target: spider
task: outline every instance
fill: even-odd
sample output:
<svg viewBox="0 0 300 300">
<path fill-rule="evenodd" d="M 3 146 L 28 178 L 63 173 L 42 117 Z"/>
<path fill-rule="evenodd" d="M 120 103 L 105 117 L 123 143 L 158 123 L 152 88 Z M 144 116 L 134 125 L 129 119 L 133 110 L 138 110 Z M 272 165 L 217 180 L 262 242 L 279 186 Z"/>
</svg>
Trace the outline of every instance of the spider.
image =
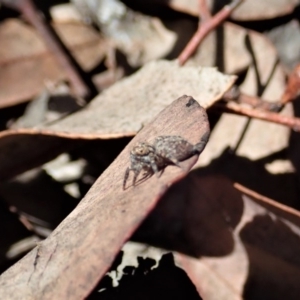
<svg viewBox="0 0 300 300">
<path fill-rule="evenodd" d="M 155 139 L 153 145 L 145 142 L 138 143 L 130 152 L 130 156 L 131 166 L 126 169 L 123 184 L 123 189 L 125 190 L 130 171 L 133 171 L 134 175 L 132 183 L 133 187 L 135 185 L 137 178 L 141 171 L 145 171 L 141 180 L 147 178 L 155 173 L 159 178 L 159 171 L 163 171 L 167 165 L 175 165 L 180 167 L 179 162 L 187 159 L 196 154 L 200 154 L 204 149 L 209 137 L 209 132 L 202 137 L 200 142 L 195 145 L 191 144 L 180 136 L 160 136 Z"/>
</svg>

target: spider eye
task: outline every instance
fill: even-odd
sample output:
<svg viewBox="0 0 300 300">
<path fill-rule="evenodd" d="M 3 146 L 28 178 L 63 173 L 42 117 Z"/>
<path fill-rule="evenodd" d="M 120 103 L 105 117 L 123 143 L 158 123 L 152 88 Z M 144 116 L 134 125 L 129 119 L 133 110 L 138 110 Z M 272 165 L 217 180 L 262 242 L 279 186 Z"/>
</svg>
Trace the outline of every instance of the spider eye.
<svg viewBox="0 0 300 300">
<path fill-rule="evenodd" d="M 143 147 L 144 148 L 139 148 L 139 154 L 142 155 L 148 154 L 149 151 L 145 148 Z"/>
<path fill-rule="evenodd" d="M 148 145 L 141 144 L 137 146 L 132 150 L 132 153 L 136 155 L 143 156 L 148 155 L 150 151 L 147 146 Z"/>
</svg>

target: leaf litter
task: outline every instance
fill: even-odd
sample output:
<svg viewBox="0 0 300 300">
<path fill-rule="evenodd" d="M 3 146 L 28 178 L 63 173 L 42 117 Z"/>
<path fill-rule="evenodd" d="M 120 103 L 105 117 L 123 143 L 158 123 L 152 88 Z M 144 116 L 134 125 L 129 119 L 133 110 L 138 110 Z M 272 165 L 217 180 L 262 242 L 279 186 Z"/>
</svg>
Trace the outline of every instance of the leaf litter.
<svg viewBox="0 0 300 300">
<path fill-rule="evenodd" d="M 3 131 L 0 135 L 0 145 L 3 151 L 0 155 L 0 164 L 2 171 L 2 177 L 8 177 L 17 175 L 16 171 L 20 172 L 33 167 L 30 160 L 32 156 L 39 156 L 48 160 L 50 154 L 52 159 L 60 153 L 65 145 L 72 147 L 72 142 L 76 145 L 85 139 L 105 139 L 118 138 L 135 135 L 140 130 L 157 114 L 174 100 L 184 94 L 192 93 L 202 106 L 207 108 L 220 98 L 234 84 L 235 76 L 224 75 L 213 68 L 189 67 L 180 68 L 175 60 L 170 62 L 161 60 L 147 64 L 138 72 L 129 77 L 122 80 L 96 97 L 87 107 L 52 124 L 39 125 L 34 128 Z M 21 159 L 7 160 L 5 152 L 14 147 L 14 155 Z M 30 150 L 27 143 L 35 150 Z M 54 141 L 57 145 L 53 151 Z M 1 156 L 4 161 L 1 165 Z"/>
<path fill-rule="evenodd" d="M 40 165 L 65 151 L 71 151 L 70 161 L 82 156 L 88 160 L 83 163 L 87 168 L 98 167 L 99 162 L 109 165 L 107 150 L 112 158 L 120 151 L 116 146 L 119 138 L 137 136 L 96 182 L 77 208 L 57 228 L 54 233 L 3 275 L 1 280 L 9 278 L 5 290 L 17 297 L 15 281 L 28 296 L 40 283 L 45 294 L 52 298 L 54 277 L 64 273 L 66 277 L 54 292 L 76 298 L 87 297 L 92 288 L 110 267 L 111 262 L 116 258 L 110 270 L 114 270 L 119 259 L 118 251 L 129 237 L 142 242 L 163 247 L 161 252 L 156 248 L 157 270 L 153 273 L 153 264 L 147 257 L 151 256 L 144 243 L 139 254 L 136 250 L 133 256 L 140 256 L 136 269 L 124 267 L 125 279 L 135 273 L 146 279 L 161 271 L 164 276 L 159 283 L 167 287 L 172 278 L 162 271 L 185 271 L 185 279 L 192 283 L 204 299 L 283 299 L 297 299 L 299 270 L 299 213 L 290 207 L 298 207 L 297 169 L 299 164 L 297 153 L 298 134 L 280 125 L 223 113 L 219 120 L 211 112 L 225 103 L 219 101 L 232 86 L 236 78 L 202 66 L 216 67 L 228 73 L 239 75 L 238 82 L 241 92 L 277 103 L 286 88 L 285 78 L 287 70 L 283 69 L 273 45 L 263 34 L 230 23 L 225 23 L 222 29 L 219 25 L 216 36 L 212 32 L 201 45 L 194 58 L 190 58 L 186 66 L 179 68 L 176 62 L 156 61 L 142 67 L 141 71 L 114 85 L 99 95 L 85 108 L 68 116 L 64 113 L 59 121 L 43 123 L 48 117 L 39 117 L 29 123 L 32 128 L 4 131 L 0 137 L 2 178 L 8 178 Z M 192 95 L 205 108 L 209 108 L 213 127 L 211 139 L 190 175 L 180 181 L 196 160 L 195 156 L 181 163 L 182 169 L 168 164 L 160 178 L 152 176 L 125 190 L 126 198 L 114 187 L 122 185 L 126 168 L 129 164 L 129 152 L 136 143 L 152 141 L 162 134 L 178 135 L 195 145 L 203 132 L 192 132 L 197 122 L 187 129 L 184 119 L 177 127 L 172 119 L 183 116 L 175 114 L 162 128 L 153 119 L 174 100 L 184 94 Z M 133 45 L 124 55 L 121 44 L 116 40 L 97 53 L 97 43 L 90 47 L 81 46 L 71 29 L 85 25 L 65 24 L 66 32 L 62 39 L 72 50 L 85 72 L 97 73 L 101 67 L 108 70 L 97 74 L 99 87 L 110 85 L 125 74 L 125 69 L 152 59 L 152 53 L 168 54 L 169 58 L 177 57 L 196 27 L 196 20 L 176 15 L 175 22 L 164 19 L 167 31 L 159 20 L 147 19 L 161 37 L 153 39 L 131 35 Z M 20 244 L 16 243 L 7 252 L 8 257 L 15 259 L 33 246 L 33 239 L 40 240 L 35 234 L 46 236 L 43 221 L 21 213 L 32 199 L 23 198 L 7 188 L 7 201 L 13 193 L 20 203 L 3 209 L 4 215 L 14 215 L 8 226 L 18 229 Z M 291 13 L 298 1 L 257 2 L 244 1 L 232 14 L 232 20 L 264 20 L 261 28 L 270 26 L 266 18 Z M 58 222 L 64 217 L 59 210 L 65 206 L 63 193 L 62 200 L 48 205 L 50 214 L 42 219 L 57 217 Z M 104 52 L 117 46 L 115 59 L 103 61 Z M 200 13 L 205 18 L 204 1 L 197 1 L 193 15 Z M 102 41 L 109 36 L 107 28 L 101 28 L 103 36 L 92 30 L 87 36 L 94 35 Z M 290 102 L 282 111 L 288 118 L 294 116 Z M 17 88 L 14 93 L 21 99 L 32 98 Z M 20 176 L 9 183 L 16 187 L 25 180 Z M 81 173 L 82 179 L 92 185 L 94 180 Z M 103 139 L 99 145 L 84 142 L 88 140 Z M 107 288 L 107 275 L 98 285 Z M 55 201 L 57 190 L 47 195 Z M 43 182 L 44 194 L 51 184 Z M 38 66 L 39 55 L 31 57 Z M 173 22 L 179 28 L 178 32 L 169 25 Z M 17 80 L 22 84 L 27 81 L 22 76 Z M 175 36 L 172 31 L 177 34 L 176 45 L 172 45 Z M 36 85 L 27 90 L 36 93 Z M 297 115 L 297 100 L 293 107 Z M 245 188 L 242 184 L 266 196 Z M 295 18 L 294 11 L 287 19 Z M 146 17 L 139 22 L 145 25 Z M 176 266 L 171 258 L 173 252 Z M 97 260 L 102 268 L 97 269 Z M 5 218 L 1 218 L 6 229 Z M 157 7 L 154 1 L 151 9 Z M 41 83 L 41 76 L 35 82 Z M 174 131 L 167 132 L 174 125 Z M 71 257 L 70 263 L 64 257 Z M 135 292 L 139 291 L 135 283 Z"/>
</svg>

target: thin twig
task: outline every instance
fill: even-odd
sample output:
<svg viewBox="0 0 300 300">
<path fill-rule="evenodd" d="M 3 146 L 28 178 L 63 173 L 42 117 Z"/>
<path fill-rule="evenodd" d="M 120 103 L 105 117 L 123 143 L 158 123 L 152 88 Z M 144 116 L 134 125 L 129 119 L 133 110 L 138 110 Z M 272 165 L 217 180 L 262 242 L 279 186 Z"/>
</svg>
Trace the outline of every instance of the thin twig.
<svg viewBox="0 0 300 300">
<path fill-rule="evenodd" d="M 243 107 L 235 103 L 231 102 L 232 103 L 227 103 L 223 105 L 220 103 L 215 104 L 214 108 L 215 107 L 222 110 L 227 112 L 250 117 L 275 123 L 278 124 L 284 125 L 289 127 L 296 131 L 300 131 L 300 119 L 298 118 L 286 116 L 276 113 L 263 110 L 254 109 L 248 108 Z"/>
<path fill-rule="evenodd" d="M 223 7 L 217 14 L 205 21 L 199 23 L 198 29 L 178 58 L 180 65 L 183 65 L 188 59 L 196 50 L 204 38 L 214 29 L 227 19 L 230 15 L 244 0 L 234 0 L 229 4 Z M 202 1 L 200 2 L 200 8 L 204 7 Z M 207 13 L 202 13 L 201 11 L 201 15 L 203 14 L 206 16 L 203 18 L 207 18 Z"/>
<path fill-rule="evenodd" d="M 240 92 L 239 87 L 234 85 L 232 88 L 223 95 L 223 99 L 226 101 L 231 102 L 229 101 L 234 101 L 237 103 L 250 105 L 253 108 L 258 108 L 261 110 L 265 110 L 275 112 L 279 112 L 282 108 L 283 104 L 276 102 L 270 102 L 262 99 L 256 96 L 251 96 Z"/>
<path fill-rule="evenodd" d="M 271 206 L 281 210 L 285 212 L 295 216 L 298 218 L 300 217 L 300 212 L 290 207 L 283 204 L 279 203 L 276 201 L 260 194 L 238 183 L 234 183 L 234 188 L 235 188 L 244 194 L 251 197 L 252 198 L 258 200 Z"/>
<path fill-rule="evenodd" d="M 200 15 L 199 22 L 200 25 L 200 22 L 205 22 L 209 20 L 212 16 L 210 12 L 207 4 L 207 0 L 199 0 L 199 17 Z"/>
<path fill-rule="evenodd" d="M 272 112 L 279 112 L 282 107 L 282 105 L 277 102 L 269 102 L 262 99 L 258 97 L 254 96 L 252 96 L 241 93 L 240 96 L 237 101 L 238 103 L 251 105 L 253 108 L 257 109 L 264 110 Z"/>
</svg>

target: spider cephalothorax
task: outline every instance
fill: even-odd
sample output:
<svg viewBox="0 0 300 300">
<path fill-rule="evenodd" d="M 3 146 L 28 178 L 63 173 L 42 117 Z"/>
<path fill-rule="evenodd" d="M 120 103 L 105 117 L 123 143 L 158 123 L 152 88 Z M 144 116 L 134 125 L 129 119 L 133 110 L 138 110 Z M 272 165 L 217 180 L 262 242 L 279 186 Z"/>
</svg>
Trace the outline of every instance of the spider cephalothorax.
<svg viewBox="0 0 300 300">
<path fill-rule="evenodd" d="M 203 136 L 200 143 L 193 145 L 179 136 L 160 136 L 155 139 L 153 145 L 143 142 L 138 144 L 131 150 L 130 155 L 131 166 L 126 169 L 123 184 L 123 189 L 125 189 L 126 184 L 130 171 L 134 171 L 133 185 L 135 185 L 137 178 L 141 171 L 145 171 L 143 178 L 150 176 L 155 173 L 157 174 L 167 166 L 172 164 L 180 167 L 179 162 L 184 160 L 196 154 L 200 154 L 204 149 L 209 137 L 209 133 Z"/>
</svg>

